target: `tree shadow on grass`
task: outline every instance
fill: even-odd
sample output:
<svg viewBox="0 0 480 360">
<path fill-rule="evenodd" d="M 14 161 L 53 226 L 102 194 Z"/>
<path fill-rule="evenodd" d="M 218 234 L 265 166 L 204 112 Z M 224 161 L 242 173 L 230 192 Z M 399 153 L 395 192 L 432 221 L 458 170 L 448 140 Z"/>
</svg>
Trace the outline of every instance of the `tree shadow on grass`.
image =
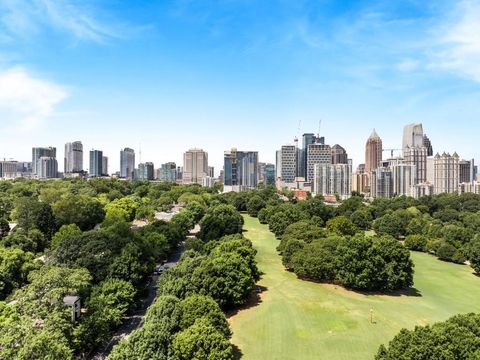
<svg viewBox="0 0 480 360">
<path fill-rule="evenodd" d="M 234 360 L 239 360 L 243 357 L 243 353 L 242 352 L 238 347 L 237 345 L 233 344 L 232 343 L 233 352 L 233 356 Z"/>
<path fill-rule="evenodd" d="M 257 306 L 262 303 L 261 294 L 267 291 L 269 289 L 268 288 L 264 286 L 256 285 L 254 289 L 254 290 L 245 304 L 240 307 L 233 310 L 227 312 L 226 316 L 228 318 L 232 317 L 236 315 L 240 312 L 254 307 Z"/>
<path fill-rule="evenodd" d="M 391 291 L 367 291 L 351 290 L 351 291 L 364 295 L 378 295 L 383 296 L 400 297 L 404 296 L 409 297 L 422 297 L 422 296 L 421 292 L 417 289 L 413 287 L 410 288 Z"/>
</svg>

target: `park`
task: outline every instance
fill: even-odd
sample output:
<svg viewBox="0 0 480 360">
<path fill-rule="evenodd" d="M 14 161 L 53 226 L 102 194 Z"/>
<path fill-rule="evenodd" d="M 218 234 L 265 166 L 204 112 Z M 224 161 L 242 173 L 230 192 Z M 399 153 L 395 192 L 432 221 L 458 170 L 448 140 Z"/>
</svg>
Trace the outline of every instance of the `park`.
<svg viewBox="0 0 480 360">
<path fill-rule="evenodd" d="M 242 359 L 333 359 L 372 359 L 381 344 L 386 344 L 403 328 L 412 329 L 417 325 L 425 325 L 444 320 L 458 313 L 480 312 L 480 278 L 474 275 L 470 267 L 444 262 L 424 253 L 412 252 L 411 256 L 415 264 L 414 287 L 408 290 L 387 294 L 372 294 L 350 291 L 332 284 L 322 284 L 298 279 L 295 274 L 285 270 L 276 249 L 279 242 L 271 232 L 255 218 L 245 215 L 245 236 L 251 240 L 257 252 L 258 267 L 263 274 L 258 286 L 263 291 L 247 306 L 231 315 L 229 320 L 233 333 L 232 342 L 237 347 Z"/>
</svg>

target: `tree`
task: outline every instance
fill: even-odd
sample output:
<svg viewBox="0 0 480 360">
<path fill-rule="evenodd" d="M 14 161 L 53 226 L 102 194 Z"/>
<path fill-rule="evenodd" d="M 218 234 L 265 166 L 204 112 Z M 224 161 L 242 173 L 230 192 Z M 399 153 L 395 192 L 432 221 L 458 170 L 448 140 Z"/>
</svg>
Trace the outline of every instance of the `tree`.
<svg viewBox="0 0 480 360">
<path fill-rule="evenodd" d="M 191 201 L 186 205 L 185 209 L 189 211 L 193 216 L 194 223 L 198 223 L 202 218 L 205 214 L 205 207 L 200 202 L 196 201 Z"/>
<path fill-rule="evenodd" d="M 79 238 L 82 234 L 82 232 L 79 227 L 75 224 L 71 224 L 67 225 L 64 225 L 56 232 L 52 238 L 50 246 L 51 249 L 55 249 L 62 243 L 66 243 L 70 241 L 67 239 L 75 239 Z"/>
<path fill-rule="evenodd" d="M 208 320 L 203 319 L 199 319 L 190 327 L 177 334 L 172 345 L 173 355 L 173 359 L 178 360 L 202 360 L 206 359 L 213 360 L 229 360 L 233 359 L 233 350 L 230 343 L 214 326 L 210 324 Z"/>
<path fill-rule="evenodd" d="M 386 214 L 381 217 L 376 219 L 373 223 L 373 228 L 378 235 L 389 235 L 393 237 L 398 238 L 405 233 L 405 228 L 402 223 L 401 219 L 397 215 L 393 214 Z"/>
<path fill-rule="evenodd" d="M 258 195 L 253 195 L 248 201 L 246 205 L 246 208 L 249 215 L 253 217 L 257 217 L 259 211 L 262 209 L 266 206 L 266 202 Z"/>
<path fill-rule="evenodd" d="M 371 213 L 368 209 L 358 209 L 351 214 L 350 218 L 355 226 L 360 229 L 367 230 L 371 228 L 373 217 Z"/>
<path fill-rule="evenodd" d="M 443 242 L 439 247 L 437 251 L 436 252 L 437 257 L 441 260 L 460 263 L 463 263 L 465 260 L 461 258 L 460 254 L 458 252 L 457 248 L 450 244 L 445 242 Z"/>
<path fill-rule="evenodd" d="M 18 289 L 27 282 L 27 277 L 30 271 L 34 270 L 36 266 L 33 261 L 33 254 L 24 252 L 20 249 L 12 248 L 4 248 L 0 247 L 0 300 L 5 299 L 14 289 Z"/>
<path fill-rule="evenodd" d="M 297 275 L 298 277 L 320 281 L 331 281 L 335 279 L 336 271 L 335 265 L 336 257 L 335 252 L 326 245 L 323 240 L 318 240 L 306 245 L 293 254 L 291 261 L 292 267 Z"/>
<path fill-rule="evenodd" d="M 120 255 L 115 258 L 109 267 L 109 276 L 112 278 L 123 279 L 131 282 L 136 288 L 140 287 L 147 276 L 153 271 L 155 264 L 153 261 L 148 261 L 145 257 L 145 255 L 137 244 L 133 243 L 128 243 L 122 250 Z"/>
<path fill-rule="evenodd" d="M 208 258 L 202 262 L 200 266 L 194 270 L 191 280 L 192 283 L 200 294 L 211 296 L 223 309 L 227 309 L 244 304 L 250 295 L 254 287 L 255 283 L 252 273 L 246 261 L 240 255 L 233 253 L 226 253 L 212 258 Z"/>
<path fill-rule="evenodd" d="M 10 227 L 9 223 L 6 219 L 2 218 L 0 218 L 0 239 L 8 235 L 10 231 Z"/>
<path fill-rule="evenodd" d="M 220 238 L 225 235 L 240 233 L 242 233 L 243 219 L 239 212 L 231 205 L 219 205 L 209 209 L 204 217 L 200 222 L 201 230 L 198 236 L 203 240 L 207 241 Z"/>
<path fill-rule="evenodd" d="M 197 320 L 201 318 L 205 319 L 220 332 L 224 336 L 228 338 L 232 335 L 224 314 L 216 302 L 211 297 L 196 294 L 186 298 L 179 303 L 179 307 L 181 312 L 181 316 L 180 325 L 181 329 L 186 329 L 193 325 Z"/>
<path fill-rule="evenodd" d="M 411 250 L 418 251 L 426 251 L 428 241 L 426 237 L 422 235 L 408 235 L 405 239 L 405 247 Z"/>
<path fill-rule="evenodd" d="M 103 209 L 103 205 L 97 199 L 82 195 L 75 195 L 71 194 L 62 198 L 53 204 L 53 212 L 57 220 L 59 225 L 75 224 L 82 230 L 89 230 L 94 228 L 96 224 L 101 223 L 105 217 L 105 213 Z"/>
<path fill-rule="evenodd" d="M 476 314 L 467 314 L 465 315 L 457 315 L 444 322 L 438 323 L 431 326 L 422 327 L 418 326 L 413 330 L 402 329 L 398 335 L 389 343 L 388 348 L 383 345 L 380 347 L 375 358 L 377 360 L 403 360 L 416 359 L 420 360 L 437 359 L 477 359 L 480 354 L 480 335 L 478 330 L 480 327 L 480 315 Z"/>
<path fill-rule="evenodd" d="M 350 236 L 354 235 L 357 231 L 357 229 L 353 223 L 350 219 L 344 216 L 338 216 L 327 221 L 327 225 L 326 227 L 328 231 L 334 234 L 341 235 L 350 235 Z"/>
<path fill-rule="evenodd" d="M 50 239 L 56 230 L 56 226 L 55 219 L 53 215 L 51 207 L 48 204 L 39 202 L 36 198 L 19 198 L 16 202 L 12 217 L 16 220 L 19 227 L 27 231 L 34 229 L 38 229 Z"/>
<path fill-rule="evenodd" d="M 470 243 L 468 247 L 468 257 L 472 267 L 478 275 L 479 273 L 480 275 L 480 235 L 477 235 Z"/>
</svg>

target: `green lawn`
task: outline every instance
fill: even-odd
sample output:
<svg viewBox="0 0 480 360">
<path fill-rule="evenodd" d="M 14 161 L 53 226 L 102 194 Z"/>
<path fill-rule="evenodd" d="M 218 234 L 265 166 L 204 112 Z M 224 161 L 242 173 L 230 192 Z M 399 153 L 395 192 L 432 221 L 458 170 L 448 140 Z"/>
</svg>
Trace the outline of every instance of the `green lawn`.
<svg viewBox="0 0 480 360">
<path fill-rule="evenodd" d="M 245 234 L 253 243 L 258 252 L 257 257 L 259 268 L 265 273 L 258 284 L 267 288 L 261 295 L 261 302 L 257 305 L 240 311 L 229 319 L 233 332 L 232 342 L 239 348 L 245 360 L 292 359 L 349 359 L 372 359 L 379 345 L 387 342 L 403 327 L 409 328 L 447 319 L 453 314 L 471 312 L 480 312 L 480 279 L 474 276 L 469 267 L 442 262 L 428 255 L 420 253 L 411 253 L 415 264 L 415 287 L 418 291 L 418 296 L 393 296 L 365 295 L 349 291 L 337 286 L 320 284 L 297 279 L 295 274 L 284 271 L 280 257 L 275 250 L 278 242 L 265 225 L 261 225 L 257 220 L 245 215 Z M 374 310 L 374 324 L 370 324 L 370 309 Z"/>
</svg>

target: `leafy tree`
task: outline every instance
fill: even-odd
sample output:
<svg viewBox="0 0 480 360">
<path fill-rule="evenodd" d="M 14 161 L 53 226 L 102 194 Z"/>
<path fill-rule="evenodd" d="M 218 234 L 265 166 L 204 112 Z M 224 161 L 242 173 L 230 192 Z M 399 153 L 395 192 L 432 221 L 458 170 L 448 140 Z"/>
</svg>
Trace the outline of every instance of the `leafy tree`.
<svg viewBox="0 0 480 360">
<path fill-rule="evenodd" d="M 465 260 L 457 248 L 450 244 L 445 242 L 443 242 L 439 247 L 436 253 L 439 259 L 446 261 L 454 262 L 459 263 L 463 263 Z"/>
<path fill-rule="evenodd" d="M 155 263 L 146 259 L 144 254 L 139 246 L 133 243 L 128 243 L 122 250 L 121 254 L 115 258 L 109 267 L 109 276 L 112 278 L 123 279 L 131 282 L 137 289 L 143 283 L 146 278 L 153 270 Z"/>
<path fill-rule="evenodd" d="M 19 198 L 16 202 L 15 208 L 12 215 L 15 220 L 16 220 L 19 227 L 27 231 L 34 229 L 38 229 L 50 239 L 53 234 L 56 230 L 56 225 L 52 210 L 49 204 L 38 202 L 37 198 Z"/>
<path fill-rule="evenodd" d="M 173 355 L 173 359 L 178 360 L 202 360 L 206 359 L 213 360 L 228 360 L 233 359 L 233 350 L 229 341 L 207 320 L 203 319 L 199 319 L 190 327 L 177 334 L 172 345 Z"/>
<path fill-rule="evenodd" d="M 2 218 L 0 218 L 0 239 L 8 235 L 10 231 L 10 227 L 9 223 L 6 219 Z"/>
<path fill-rule="evenodd" d="M 200 295 L 192 295 L 183 300 L 179 304 L 179 306 L 181 313 L 180 325 L 181 329 L 186 329 L 195 324 L 196 320 L 201 318 L 205 319 L 227 338 L 231 336 L 231 332 L 227 321 L 224 314 L 216 302 L 211 297 Z"/>
<path fill-rule="evenodd" d="M 198 223 L 202 218 L 205 214 L 205 209 L 204 204 L 203 206 L 201 202 L 195 201 L 191 201 L 186 205 L 185 209 L 189 211 L 189 212 L 193 217 L 194 223 Z"/>
<path fill-rule="evenodd" d="M 393 214 L 386 214 L 381 217 L 376 219 L 373 223 L 373 228 L 378 235 L 389 235 L 398 238 L 405 233 L 405 228 L 399 216 Z"/>
<path fill-rule="evenodd" d="M 408 249 L 416 251 L 426 251 L 428 241 L 426 237 L 422 235 L 408 235 L 405 239 L 405 245 Z"/>
<path fill-rule="evenodd" d="M 338 216 L 327 221 L 327 225 L 326 227 L 328 231 L 334 234 L 341 235 L 354 235 L 357 231 L 357 229 L 353 223 L 350 219 L 344 216 Z"/>
<path fill-rule="evenodd" d="M 379 348 L 375 358 L 377 360 L 403 360 L 416 359 L 420 360 L 437 359 L 477 359 L 480 354 L 480 334 L 478 330 L 480 327 L 480 315 L 476 314 L 467 314 L 465 315 L 457 315 L 444 322 L 438 323 L 431 326 L 422 327 L 418 326 L 413 330 L 402 329 L 398 335 L 389 343 L 388 348 L 383 345 Z"/>
<path fill-rule="evenodd" d="M 105 213 L 103 209 L 103 205 L 97 199 L 82 195 L 68 195 L 53 204 L 53 212 L 57 220 L 59 225 L 76 224 L 80 229 L 85 230 L 93 229 L 95 225 L 102 222 L 105 216 Z"/>
<path fill-rule="evenodd" d="M 478 275 L 479 273 L 480 275 L 480 235 L 477 235 L 470 243 L 468 247 L 468 258 L 470 262 L 472 267 Z"/>
<path fill-rule="evenodd" d="M 330 248 L 324 241 L 320 240 L 306 245 L 298 251 L 293 254 L 291 261 L 292 267 L 297 275 L 298 277 L 320 281 L 331 281 L 335 279 L 336 271 L 335 265 L 336 257 L 334 250 Z"/>
<path fill-rule="evenodd" d="M 67 225 L 64 225 L 56 232 L 52 238 L 50 246 L 51 249 L 56 249 L 61 243 L 65 243 L 70 242 L 66 239 L 71 239 L 70 241 L 74 241 L 74 240 L 79 238 L 82 234 L 82 232 L 79 227 L 75 224 L 71 224 Z"/>
<path fill-rule="evenodd" d="M 246 205 L 246 208 L 249 215 L 253 217 L 257 217 L 259 211 L 265 207 L 266 203 L 264 199 L 263 199 L 258 195 L 253 195 L 248 201 Z"/>
<path fill-rule="evenodd" d="M 358 209 L 351 214 L 350 218 L 352 222 L 356 227 L 360 229 L 367 230 L 371 228 L 373 217 L 371 213 L 368 209 Z"/>
<path fill-rule="evenodd" d="M 304 241 L 293 238 L 289 238 L 286 240 L 282 240 L 282 262 L 286 269 L 291 270 L 295 270 L 295 265 L 293 261 L 294 256 L 298 253 L 304 254 L 305 253 L 300 251 L 307 245 Z M 298 264 L 298 260 L 296 263 Z"/>
<path fill-rule="evenodd" d="M 33 261 L 33 253 L 26 253 L 20 249 L 12 248 L 4 248 L 0 247 L 0 300 L 5 299 L 14 289 L 18 289 L 27 282 L 27 276 L 30 271 L 34 270 L 36 266 Z"/>
<path fill-rule="evenodd" d="M 191 238 L 187 238 L 185 241 L 185 250 L 192 250 L 201 253 L 203 253 L 204 249 L 204 245 L 203 241 L 195 237 Z"/>
<path fill-rule="evenodd" d="M 199 236 L 202 240 L 207 241 L 220 238 L 225 235 L 240 233 L 242 232 L 243 218 L 233 206 L 229 205 L 220 205 L 209 209 L 200 223 L 201 229 Z"/>
</svg>

